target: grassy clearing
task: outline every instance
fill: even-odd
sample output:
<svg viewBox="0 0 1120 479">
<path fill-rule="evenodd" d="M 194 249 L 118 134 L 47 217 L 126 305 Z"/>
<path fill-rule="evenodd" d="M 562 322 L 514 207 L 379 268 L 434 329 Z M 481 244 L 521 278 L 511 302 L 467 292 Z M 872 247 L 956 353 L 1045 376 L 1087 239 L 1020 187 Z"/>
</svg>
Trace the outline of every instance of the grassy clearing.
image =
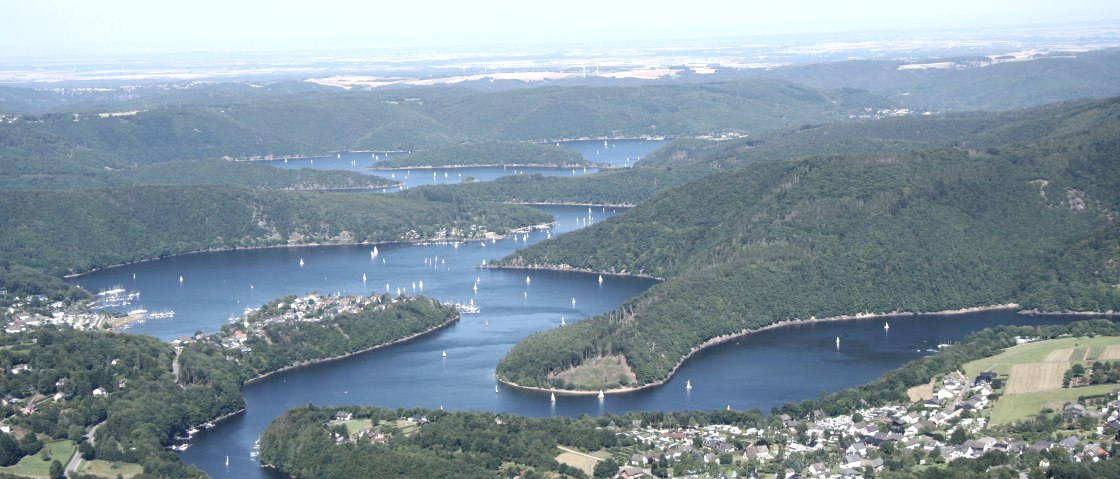
<svg viewBox="0 0 1120 479">
<path fill-rule="evenodd" d="M 44 450 L 48 452 L 49 460 L 43 460 L 43 451 L 33 455 L 25 457 L 19 461 L 16 465 L 8 467 L 0 467 L 0 472 L 21 476 L 39 478 L 48 478 L 51 461 L 57 460 L 65 466 L 68 462 L 76 449 L 76 443 L 68 440 L 50 442 L 44 445 Z"/>
<path fill-rule="evenodd" d="M 143 467 L 138 464 L 97 460 L 92 461 L 84 461 L 79 468 L 79 473 L 94 475 L 107 478 L 115 478 L 119 475 L 125 479 L 129 479 L 143 472 Z"/>
<path fill-rule="evenodd" d="M 583 471 L 589 476 L 593 475 L 594 467 L 598 461 L 595 459 L 569 452 L 563 452 L 555 458 L 556 461 L 579 469 Z"/>
<path fill-rule="evenodd" d="M 931 381 L 930 383 L 909 388 L 907 392 L 910 403 L 928 400 L 933 398 L 934 388 L 934 381 Z"/>
<path fill-rule="evenodd" d="M 1084 396 L 1109 393 L 1118 386 L 1114 384 L 1092 386 L 1069 389 L 1061 389 L 1013 395 L 1007 395 L 1000 397 L 993 407 L 991 413 L 991 424 L 1007 424 L 1034 416 L 1044 408 L 1059 410 L 1067 403 L 1076 401 L 1079 396 Z"/>
<path fill-rule="evenodd" d="M 1069 361 L 1070 356 L 1073 352 L 1073 348 L 1065 348 L 1061 349 L 1056 349 L 1048 353 L 1043 362 L 1064 362 Z"/>
<path fill-rule="evenodd" d="M 605 389 L 615 387 L 621 383 L 626 384 L 632 384 L 636 383 L 636 377 L 622 356 L 614 356 L 600 357 L 587 360 L 577 367 L 559 373 L 554 376 L 581 389 Z"/>
<path fill-rule="evenodd" d="M 1069 368 L 1069 363 L 1063 362 L 1051 362 L 1047 363 L 1014 364 L 1011 369 L 1004 394 L 1011 395 L 1036 392 L 1061 388 L 1064 373 Z"/>
<path fill-rule="evenodd" d="M 1109 351 L 1109 346 L 1117 346 L 1117 353 L 1120 353 L 1120 337 L 1099 336 L 1092 338 L 1085 337 L 1075 338 L 1065 338 L 1029 343 L 1008 348 L 998 355 L 973 361 L 964 365 L 965 373 L 970 377 L 987 370 L 992 370 L 1007 376 L 1011 371 L 1012 364 L 1040 363 L 1073 360 L 1079 361 L 1084 357 L 1086 350 L 1081 351 L 1081 357 L 1075 356 L 1074 350 L 1080 348 L 1102 347 L 1104 354 Z M 1062 349 L 1069 349 L 1065 359 L 1059 359 L 1061 353 L 1050 354 Z M 1073 355 L 1076 359 L 1068 358 Z"/>
<path fill-rule="evenodd" d="M 360 430 L 364 429 L 368 429 L 372 428 L 372 420 L 368 419 L 360 419 L 354 420 L 346 421 L 342 423 L 345 427 L 348 435 L 353 436 L 357 434 Z"/>
</svg>

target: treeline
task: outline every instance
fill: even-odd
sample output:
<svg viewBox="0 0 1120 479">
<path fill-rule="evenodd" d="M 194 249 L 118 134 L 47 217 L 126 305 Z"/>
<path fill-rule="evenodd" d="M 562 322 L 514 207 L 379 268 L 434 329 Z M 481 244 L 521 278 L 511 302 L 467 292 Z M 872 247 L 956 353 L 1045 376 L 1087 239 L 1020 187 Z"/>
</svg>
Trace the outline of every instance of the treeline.
<svg viewBox="0 0 1120 479">
<path fill-rule="evenodd" d="M 209 249 L 319 243 L 405 241 L 435 238 L 442 233 L 448 238 L 468 239 L 480 236 L 485 231 L 504 232 L 511 228 L 549 221 L 548 214 L 522 206 L 486 204 L 454 195 L 418 192 L 395 195 L 251 190 L 231 187 L 154 187 L 65 191 L 1 192 L 0 201 L 5 211 L 4 227 L 0 233 L 0 253 L 11 261 L 55 275 L 79 272 L 123 262 Z"/>
<path fill-rule="evenodd" d="M 434 328 L 458 317 L 455 308 L 421 296 L 393 298 L 385 294 L 366 304 L 358 312 L 346 313 L 312 322 L 293 320 L 266 325 L 262 328 L 263 336 L 252 335 L 243 343 L 248 352 L 231 353 L 241 366 L 242 377 L 246 380 L 296 364 L 343 356 L 408 337 Z M 294 297 L 288 297 L 270 303 L 252 316 L 281 315 L 292 311 Z M 211 369 L 204 364 L 195 367 L 185 353 L 181 361 L 184 377 L 192 377 L 196 374 L 206 374 Z M 222 337 L 230 337 L 235 330 L 244 328 L 243 324 L 224 324 L 222 328 Z"/>
<path fill-rule="evenodd" d="M 554 458 L 561 452 L 557 447 L 566 446 L 582 450 L 595 450 L 620 446 L 624 440 L 609 430 L 599 428 L 598 420 L 591 418 L 535 418 L 483 412 L 449 412 L 418 409 L 385 409 L 373 407 L 348 406 L 340 409 L 353 414 L 353 420 L 367 419 L 388 438 L 384 444 L 376 444 L 368 437 L 336 443 L 338 437 L 349 438 L 345 426 L 329 424 L 339 409 L 307 406 L 290 410 L 273 421 L 262 435 L 260 460 L 295 478 L 343 478 L 369 476 L 390 478 L 439 477 L 494 478 L 497 470 L 514 475 L 527 472 L 532 477 L 588 477 L 582 471 L 557 462 Z M 403 434 L 399 427 L 381 424 L 409 418 L 423 418 L 424 422 L 411 434 Z"/>
<path fill-rule="evenodd" d="M 595 166 L 586 160 L 577 152 L 571 149 L 550 144 L 540 144 L 521 142 L 500 142 L 490 141 L 459 145 L 438 147 L 428 150 L 416 151 L 406 156 L 384 160 L 376 163 L 375 168 L 437 167 L 442 166 L 495 166 L 506 165 L 560 167 L 574 167 Z"/>
<path fill-rule="evenodd" d="M 720 336 L 788 320 L 847 315 L 863 312 L 934 311 L 1013 302 L 1045 311 L 1120 309 L 1119 275 L 1109 258 L 1120 256 L 1117 226 L 1111 214 L 1120 204 L 1117 170 L 1120 101 L 1111 100 L 1073 107 L 1067 115 L 1041 120 L 1056 128 L 1036 142 L 984 149 L 942 148 L 902 154 L 809 158 L 756 162 L 679 187 L 616 218 L 526 249 L 502 260 L 510 266 L 567 266 L 620 273 L 640 273 L 668 279 L 613 312 L 590 321 L 530 336 L 513 348 L 498 366 L 499 377 L 526 386 L 572 387 L 562 381 L 545 379 L 552 373 L 575 367 L 591 357 L 624 354 L 641 385 L 663 379 L 695 346 Z"/>
</svg>

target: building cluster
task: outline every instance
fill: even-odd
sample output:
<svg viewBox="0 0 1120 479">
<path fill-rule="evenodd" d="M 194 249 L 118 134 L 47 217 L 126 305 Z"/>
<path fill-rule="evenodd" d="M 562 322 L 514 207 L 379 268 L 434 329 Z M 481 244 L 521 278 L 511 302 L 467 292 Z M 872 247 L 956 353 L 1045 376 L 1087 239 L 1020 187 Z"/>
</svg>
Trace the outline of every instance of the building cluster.
<svg viewBox="0 0 1120 479">
<path fill-rule="evenodd" d="M 8 333 L 17 333 L 31 330 L 46 325 L 68 326 L 80 330 L 94 330 L 103 327 L 108 317 L 104 314 L 73 307 L 62 301 L 51 302 L 46 296 L 38 295 L 31 295 L 25 296 L 11 295 L 5 290 L 0 290 L 0 302 L 3 306 L 4 330 Z"/>
<path fill-rule="evenodd" d="M 711 475 L 712 467 L 694 471 L 696 477 L 736 477 L 743 463 L 758 470 L 776 471 L 779 479 L 802 478 L 859 478 L 882 471 L 889 455 L 912 450 L 920 465 L 929 462 L 950 462 L 963 458 L 978 458 L 991 451 L 1001 451 L 1015 458 L 1030 450 L 1059 452 L 1073 462 L 1098 461 L 1108 458 L 1112 434 L 1120 430 L 1120 388 L 1104 407 L 1093 408 L 1080 404 L 1068 404 L 1061 413 L 1066 422 L 1090 416 L 1096 425 L 1087 434 L 1099 439 L 1087 440 L 1071 435 L 1057 442 L 1041 440 L 1030 443 L 1011 437 L 985 435 L 987 420 L 978 413 L 991 405 L 992 381 L 999 377 L 995 372 L 985 372 L 972 379 L 956 374 L 946 375 L 934 391 L 934 398 L 927 401 L 865 408 L 848 415 L 822 417 L 820 411 L 811 419 L 800 420 L 784 414 L 769 426 L 743 429 L 728 424 L 678 429 L 642 427 L 638 423 L 621 433 L 632 438 L 641 452 L 631 454 L 616 476 L 627 478 L 652 477 L 653 465 L 667 461 L 670 467 L 689 456 L 694 464 L 718 464 L 729 459 L 739 465 L 720 469 L 724 475 Z M 798 454 L 800 458 L 814 458 L 798 470 L 786 467 L 785 459 Z M 1050 462 L 1044 460 L 1037 466 L 1047 468 Z M 954 436 L 965 438 L 962 442 L 951 440 Z"/>
</svg>

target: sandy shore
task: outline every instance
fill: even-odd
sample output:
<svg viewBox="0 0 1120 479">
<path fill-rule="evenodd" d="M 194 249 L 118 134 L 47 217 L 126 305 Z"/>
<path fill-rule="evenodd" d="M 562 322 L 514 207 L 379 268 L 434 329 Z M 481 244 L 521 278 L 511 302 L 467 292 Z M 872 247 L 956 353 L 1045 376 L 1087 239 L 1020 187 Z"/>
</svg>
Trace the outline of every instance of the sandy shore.
<svg viewBox="0 0 1120 479">
<path fill-rule="evenodd" d="M 661 386 L 668 382 L 685 362 L 704 349 L 751 334 L 778 328 L 800 325 L 834 321 L 857 320 L 906 316 L 949 315 L 966 314 L 985 311 L 1019 309 L 1020 305 L 1012 303 L 964 308 L 932 312 L 907 312 L 863 313 L 828 317 L 781 321 L 755 329 L 745 329 L 738 332 L 722 335 L 708 340 L 693 348 L 677 362 L 664 379 L 639 386 L 621 388 L 603 389 L 604 394 L 623 394 Z M 499 378 L 499 381 L 508 386 L 529 390 L 568 395 L 581 395 L 598 394 L 598 390 L 570 390 L 524 386 Z"/>
</svg>

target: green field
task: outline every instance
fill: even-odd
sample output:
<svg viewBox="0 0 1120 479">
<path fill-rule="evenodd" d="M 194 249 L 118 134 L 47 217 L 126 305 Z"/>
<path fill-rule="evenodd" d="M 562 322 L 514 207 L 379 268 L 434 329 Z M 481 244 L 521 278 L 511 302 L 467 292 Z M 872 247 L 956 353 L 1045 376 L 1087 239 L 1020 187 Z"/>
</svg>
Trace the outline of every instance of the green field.
<svg viewBox="0 0 1120 479">
<path fill-rule="evenodd" d="M 995 356 L 970 362 L 964 365 L 964 372 L 969 377 L 973 377 L 982 371 L 993 370 L 1004 376 L 1010 373 L 1011 366 L 1015 364 L 1041 363 L 1048 362 L 1047 356 L 1057 350 L 1072 349 L 1068 361 L 1076 361 L 1085 356 L 1086 348 L 1101 349 L 1109 345 L 1120 345 L 1120 337 L 1099 336 L 1092 338 L 1085 337 L 1075 338 L 1065 338 L 1029 343 L 1012 347 Z"/>
<path fill-rule="evenodd" d="M 1059 410 L 1068 402 L 1075 402 L 1079 396 L 1086 396 L 1110 393 L 1119 386 L 1115 384 L 1105 384 L 1092 386 L 1073 388 L 1003 396 L 995 403 L 991 410 L 991 424 L 1007 424 L 1015 421 L 1032 417 L 1046 407 Z"/>
<path fill-rule="evenodd" d="M 143 472 L 143 467 L 138 464 L 97 460 L 92 461 L 83 461 L 79 469 L 79 473 L 94 475 L 107 478 L 115 478 L 119 475 L 124 479 L 129 479 Z"/>
<path fill-rule="evenodd" d="M 360 419 L 356 420 L 346 421 L 342 423 L 346 428 L 347 433 L 349 436 L 353 436 L 357 434 L 360 430 L 365 429 L 372 429 L 372 421 L 368 419 Z"/>
<path fill-rule="evenodd" d="M 44 448 L 49 454 L 50 460 L 43 460 L 43 451 L 23 458 L 16 465 L 8 467 L 0 467 L 0 473 L 6 473 L 20 476 L 48 478 L 52 460 L 57 460 L 65 466 L 72 456 L 76 448 L 76 443 L 67 440 L 45 443 Z"/>
</svg>

